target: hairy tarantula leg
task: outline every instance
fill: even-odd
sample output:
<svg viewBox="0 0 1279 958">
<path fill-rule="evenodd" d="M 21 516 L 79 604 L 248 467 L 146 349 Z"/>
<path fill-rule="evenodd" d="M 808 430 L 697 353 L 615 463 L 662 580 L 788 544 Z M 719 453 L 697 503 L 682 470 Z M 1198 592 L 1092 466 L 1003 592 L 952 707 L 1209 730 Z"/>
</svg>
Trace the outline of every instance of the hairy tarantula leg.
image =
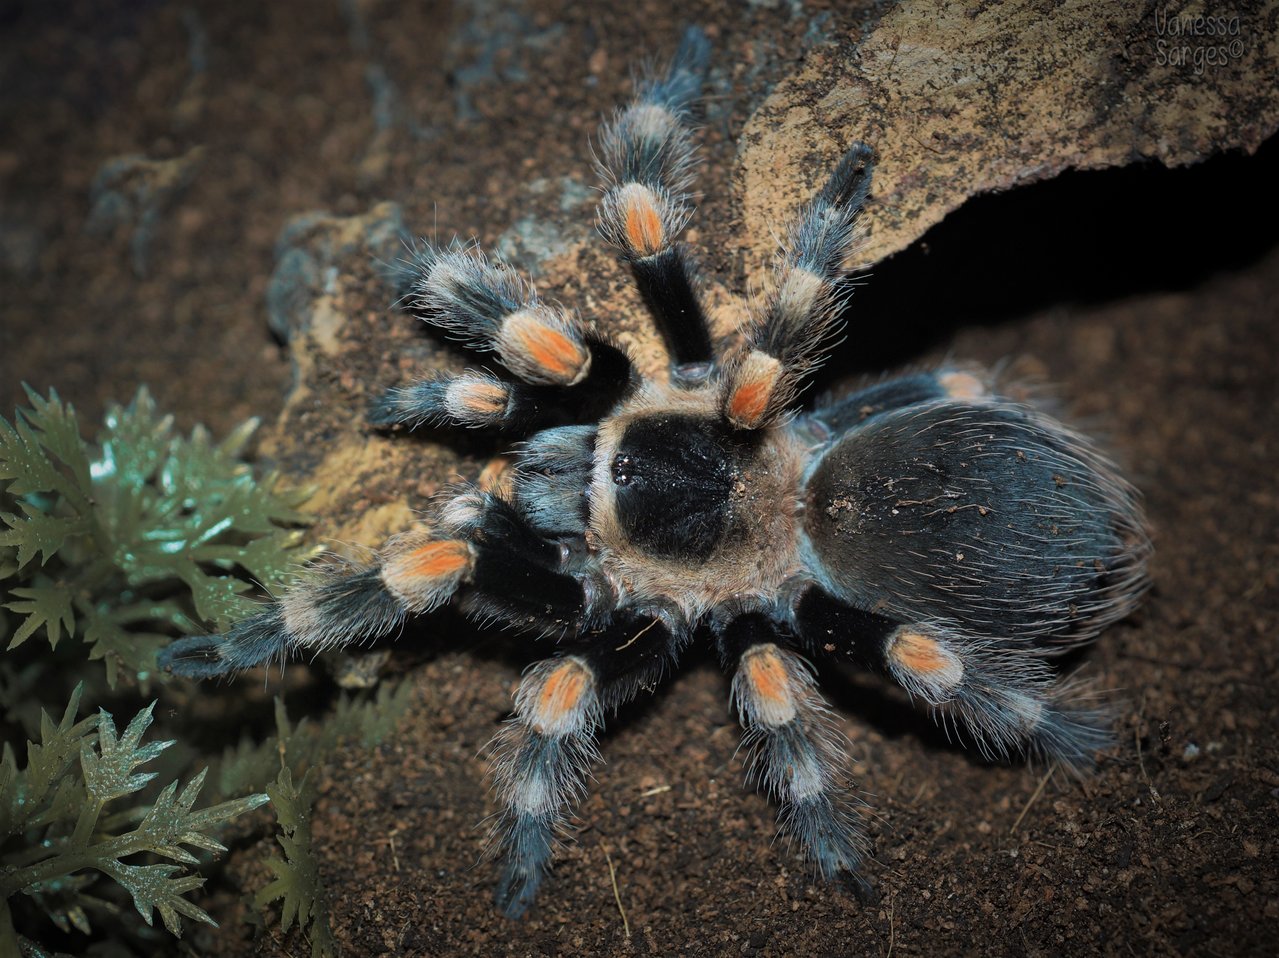
<svg viewBox="0 0 1279 958">
<path fill-rule="evenodd" d="M 381 426 L 402 424 L 414 429 L 424 425 L 457 425 L 471 427 L 521 425 L 530 410 L 525 387 L 501 379 L 485 371 L 469 370 L 458 376 L 438 375 L 403 386 L 391 388 L 375 400 L 370 409 L 368 419 L 371 424 Z"/>
<path fill-rule="evenodd" d="M 626 352 L 561 308 L 541 302 L 531 284 L 500 262 L 491 261 L 477 248 L 454 244 L 444 251 L 424 243 L 413 250 L 412 259 L 400 266 L 397 277 L 402 302 L 412 314 L 464 340 L 471 348 L 492 352 L 520 382 L 507 382 L 485 372 L 470 371 L 459 376 L 437 376 L 390 390 L 373 402 L 369 418 L 376 425 L 437 423 L 529 429 L 558 418 L 591 421 L 603 415 L 634 386 L 635 372 Z"/>
<path fill-rule="evenodd" d="M 582 799 L 590 766 L 599 758 L 595 739 L 603 716 L 597 692 L 597 680 L 589 665 L 578 657 L 557 657 L 537 663 L 525 676 L 516 695 L 515 716 L 506 723 L 493 742 L 492 776 L 503 809 L 489 835 L 490 849 L 505 856 L 505 865 L 495 898 L 507 917 L 516 918 L 526 911 L 548 871 L 559 834 L 567 827 L 568 809 Z"/>
<path fill-rule="evenodd" d="M 477 247 L 454 243 L 445 251 L 424 243 L 418 246 L 398 277 L 405 289 L 401 300 L 410 313 L 458 338 L 474 349 L 494 352 L 505 367 L 527 383 L 568 386 L 581 382 L 589 372 L 592 358 L 587 328 L 565 309 L 541 301 L 532 285 L 505 264 L 492 261 Z"/>
<path fill-rule="evenodd" d="M 439 539 L 425 532 L 412 532 L 390 540 L 376 565 L 359 565 L 345 561 L 324 563 L 308 568 L 286 592 L 265 605 L 261 611 L 238 622 L 222 635 L 196 636 L 176 641 L 159 654 L 160 668 L 198 680 L 285 659 L 293 651 L 318 653 L 380 638 L 400 627 L 406 615 L 429 612 L 449 599 L 475 564 L 474 546 L 460 539 Z"/>
<path fill-rule="evenodd" d="M 493 495 L 458 496 L 441 509 L 438 523 L 449 539 L 428 528 L 393 537 L 382 550 L 377 564 L 365 566 L 343 561 L 312 566 L 288 590 L 255 614 L 233 625 L 224 635 L 198 636 L 179 640 L 161 652 L 160 667 L 193 678 L 206 678 L 286 658 L 290 652 L 305 651 L 316 653 L 382 637 L 400 626 L 407 614 L 424 614 L 447 602 L 464 583 L 476 583 L 483 587 L 498 587 L 515 596 L 537 596 L 543 609 L 553 605 L 564 615 L 582 615 L 583 589 L 572 577 L 550 571 L 547 566 L 558 561 L 557 547 L 528 533 L 518 534 L 523 527 L 505 517 L 513 509 Z"/>
<path fill-rule="evenodd" d="M 857 239 L 856 219 L 870 188 L 873 153 L 867 145 L 856 142 L 840 161 L 824 188 L 801 212 L 781 248 L 775 270 L 775 289 L 768 299 L 763 316 L 755 318 L 747 335 L 747 349 L 726 374 L 721 399 L 723 412 L 728 421 L 739 428 L 756 429 L 776 422 L 795 400 L 807 375 L 820 365 L 841 329 L 840 314 L 851 289 L 844 264 Z"/>
<path fill-rule="evenodd" d="M 407 614 L 428 613 L 453 597 L 460 587 L 468 586 L 467 611 L 481 610 L 517 624 L 530 621 L 564 627 L 612 603 L 612 594 L 559 571 L 560 547 L 537 536 L 510 504 L 491 494 L 477 493 L 457 497 L 441 509 L 438 530 L 414 531 L 391 539 L 373 567 L 342 562 L 317 565 L 262 611 L 235 624 L 225 635 L 195 636 L 175 642 L 160 654 L 160 667 L 191 678 L 206 678 L 256 666 L 298 651 L 320 652 L 380 638 L 399 627 Z M 441 538 L 439 530 L 455 537 Z"/>
<path fill-rule="evenodd" d="M 477 493 L 455 499 L 441 516 L 451 529 L 468 540 L 475 554 L 463 603 L 466 614 L 479 619 L 495 618 L 512 625 L 566 631 L 584 619 L 588 621 L 614 605 L 613 593 L 600 579 L 586 574 L 581 579 L 561 570 L 563 557 L 561 545 L 541 537 L 513 504 L 491 493 Z"/>
<path fill-rule="evenodd" d="M 513 503 L 533 530 L 550 537 L 584 537 L 588 531 L 589 511 L 586 491 L 592 482 L 598 430 L 595 426 L 578 425 L 542 430 L 521 446 L 517 453 L 518 469 L 512 470 Z"/>
<path fill-rule="evenodd" d="M 316 653 L 382 637 L 400 626 L 407 612 L 418 611 L 386 581 L 383 568 L 336 561 L 310 568 L 282 595 L 265 605 L 262 610 L 234 624 L 225 634 L 190 637 L 176 641 L 158 654 L 160 668 L 193 679 L 208 678 L 276 661 L 282 663 L 293 651 L 308 650 Z M 449 550 L 465 549 L 465 543 L 441 543 L 430 560 L 440 573 L 459 566 L 463 559 Z"/>
<path fill-rule="evenodd" d="M 813 411 L 811 417 L 825 426 L 836 436 L 880 414 L 924 402 L 948 398 L 969 401 L 977 401 L 990 395 L 989 383 L 980 370 L 969 368 L 943 367 L 938 369 L 888 378 L 865 387 Z"/>
<path fill-rule="evenodd" d="M 606 414 L 632 385 L 633 366 L 623 349 L 589 334 L 586 340 L 591 352 L 591 370 L 583 381 L 571 387 L 542 386 L 504 380 L 486 371 L 469 370 L 457 376 L 437 375 L 403 386 L 393 387 L 374 400 L 368 415 L 369 423 L 379 426 L 404 425 L 415 429 L 425 424 L 489 427 L 525 434 L 563 421 L 592 422 Z"/>
<path fill-rule="evenodd" d="M 809 667 L 797 656 L 779 645 L 777 628 L 760 613 L 749 613 L 730 622 L 719 634 L 719 647 L 726 664 L 735 668 L 732 694 L 752 757 L 750 773 L 780 803 L 779 820 L 783 832 L 799 840 L 824 879 L 844 872 L 853 873 L 870 849 L 856 813 L 843 739 L 816 687 Z"/>
<path fill-rule="evenodd" d="M 852 660 L 887 674 L 912 696 L 925 702 L 945 725 L 954 723 L 967 730 L 983 757 L 1002 760 L 1019 751 L 1078 771 L 1093 767 L 1096 752 L 1111 744 L 1107 709 L 1088 702 L 1075 683 L 1057 680 L 1051 667 L 1031 648 L 974 636 L 942 623 L 901 624 L 889 618 L 848 606 L 815 587 L 803 594 L 795 609 L 796 626 L 807 647 L 815 653 Z"/>
<path fill-rule="evenodd" d="M 713 358 L 708 326 L 695 290 L 695 282 L 686 252 L 677 239 L 691 215 L 690 189 L 695 150 L 689 123 L 706 74 L 710 51 L 708 39 L 700 29 L 688 28 L 672 61 L 662 73 L 640 84 L 634 101 L 615 116 L 600 132 L 598 170 L 607 187 L 597 212 L 598 228 L 605 241 L 618 249 L 631 268 L 642 296 L 653 313 L 676 367 L 707 365 Z"/>
<path fill-rule="evenodd" d="M 517 693 L 515 714 L 494 739 L 492 772 L 496 791 L 503 807 L 489 835 L 490 851 L 503 857 L 505 865 L 495 898 L 507 917 L 516 918 L 525 913 L 550 869 L 555 844 L 566 829 L 571 810 L 583 797 L 590 766 L 599 758 L 595 740 L 606 708 L 614 708 L 657 679 L 676 651 L 671 635 L 657 618 L 645 627 L 630 616 L 576 644 L 576 652 L 541 661 L 528 670 Z"/>
</svg>

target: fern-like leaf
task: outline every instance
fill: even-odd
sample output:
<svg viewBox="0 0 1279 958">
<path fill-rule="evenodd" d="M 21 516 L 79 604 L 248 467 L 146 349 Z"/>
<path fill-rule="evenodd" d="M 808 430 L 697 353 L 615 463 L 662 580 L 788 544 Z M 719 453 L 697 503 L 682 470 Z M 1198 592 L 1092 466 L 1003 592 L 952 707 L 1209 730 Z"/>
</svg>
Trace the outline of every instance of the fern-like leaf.
<svg viewBox="0 0 1279 958">
<path fill-rule="evenodd" d="M 184 869 L 198 862 L 187 846 L 213 852 L 226 851 L 213 833 L 233 817 L 266 803 L 267 794 L 249 795 L 198 810 L 194 806 L 205 780 L 205 772 L 198 773 L 180 790 L 176 781 L 166 786 L 152 804 L 104 815 L 107 804 L 142 790 L 155 773 L 138 773 L 135 769 L 157 758 L 172 742 L 142 742 L 152 720 L 154 704 L 140 711 L 120 734 L 108 712 L 75 722 L 80 695 L 78 688 L 58 725 L 42 716 L 42 745 L 29 744 L 27 769 L 18 769 L 12 750 L 7 747 L 0 762 L 0 805 L 6 840 L 22 834 L 28 846 L 16 857 L 19 864 L 0 869 L 0 902 L 20 892 L 41 906 L 59 928 L 89 931 L 87 911 L 103 903 L 89 894 L 93 872 L 105 873 L 128 891 L 139 914 L 151 925 L 156 910 L 170 933 L 181 935 L 181 917 L 212 924 L 212 918 L 184 896 L 204 883 L 201 877 Z M 148 854 L 171 859 L 170 863 L 135 862 L 127 859 Z"/>
<path fill-rule="evenodd" d="M 215 765 L 214 783 L 217 794 L 226 795 L 265 788 L 283 765 L 296 773 L 326 763 L 340 747 L 350 745 L 370 750 L 393 734 L 411 704 L 415 690 L 411 682 L 384 682 L 372 697 L 341 696 L 331 713 L 314 722 L 304 718 L 295 723 L 290 722 L 282 698 L 275 699 L 276 735 L 258 743 L 246 741 L 225 750 Z"/>
<path fill-rule="evenodd" d="M 33 409 L 24 415 L 20 412 L 12 426 L 0 417 L 0 480 L 9 480 L 8 492 L 15 496 L 38 492 L 57 492 L 81 502 L 85 491 L 91 485 L 88 450 L 80 436 L 78 422 L 73 407 L 63 404 L 54 390 L 47 401 L 26 386 Z"/>
<path fill-rule="evenodd" d="M 284 858 L 274 857 L 266 863 L 276 878 L 254 895 L 254 903 L 259 909 L 274 901 L 281 901 L 281 928 L 286 933 L 295 922 L 310 934 L 313 958 L 326 958 L 337 954 L 337 946 L 330 927 L 328 907 L 312 846 L 311 814 L 315 796 L 310 770 L 303 778 L 299 786 L 295 787 L 289 769 L 283 768 L 274 784 L 267 787 L 281 830 L 277 838 L 284 852 Z"/>
<path fill-rule="evenodd" d="M 152 722 L 154 702 L 134 717 L 122 736 L 118 737 L 112 717 L 104 710 L 100 710 L 98 728 L 98 752 L 86 744 L 81 750 L 81 764 L 87 790 L 92 800 L 104 803 L 139 790 L 155 777 L 155 773 L 132 774 L 134 768 L 151 761 L 173 744 L 172 740 L 140 745 L 141 738 Z"/>
<path fill-rule="evenodd" d="M 55 649 L 64 632 L 73 634 L 76 620 L 71 596 L 66 589 L 56 586 L 38 587 L 40 586 L 12 588 L 11 593 L 17 600 L 5 604 L 6 609 L 26 616 L 26 621 L 15 631 L 8 645 L 9 650 L 18 647 L 40 628 L 44 628 L 51 647 Z"/>
<path fill-rule="evenodd" d="M 90 530 L 84 519 L 78 516 L 64 517 L 46 515 L 37 507 L 28 502 L 18 502 L 24 517 L 0 512 L 0 521 L 9 528 L 0 531 L 0 546 L 13 546 L 16 550 L 16 571 L 26 567 L 35 557 L 40 556 L 40 566 L 45 565 L 63 546 L 70 537 L 87 534 Z"/>
<path fill-rule="evenodd" d="M 77 798 L 83 798 L 83 787 L 66 775 L 80 755 L 81 749 L 96 728 L 99 717 L 95 715 L 76 721 L 83 689 L 83 683 L 73 691 L 60 721 L 55 725 L 45 711 L 41 710 L 41 744 L 29 743 L 27 768 L 21 772 L 17 770 L 16 759 L 7 743 L 0 767 L 0 795 L 4 800 L 0 805 L 0 838 L 10 836 L 26 829 L 44 827 L 65 816 Z"/>
<path fill-rule="evenodd" d="M 87 488 L 90 482 L 90 465 L 87 447 L 81 437 L 79 423 L 73 407 L 62 402 L 56 391 L 51 389 L 47 400 L 25 383 L 24 389 L 33 411 L 32 422 L 37 424 L 41 434 L 41 444 L 48 452 L 52 453 L 68 472 L 79 489 Z"/>
<path fill-rule="evenodd" d="M 153 911 L 159 910 L 166 928 L 177 938 L 183 934 L 179 915 L 184 915 L 193 920 L 215 926 L 216 922 L 203 910 L 184 897 L 186 893 L 202 886 L 205 880 L 199 874 L 185 874 L 177 864 L 130 865 L 110 860 L 104 864 L 104 871 L 128 891 L 137 910 L 149 926 L 153 924 Z"/>
<path fill-rule="evenodd" d="M 253 810 L 268 801 L 268 795 L 258 794 L 224 802 L 198 811 L 192 810 L 206 778 L 207 769 L 203 769 L 178 793 L 177 782 L 171 783 L 162 791 L 146 814 L 136 832 L 146 841 L 146 849 L 176 861 L 193 864 L 198 860 L 180 846 L 189 845 L 216 853 L 223 853 L 227 849 L 207 833 L 239 814 Z"/>
</svg>

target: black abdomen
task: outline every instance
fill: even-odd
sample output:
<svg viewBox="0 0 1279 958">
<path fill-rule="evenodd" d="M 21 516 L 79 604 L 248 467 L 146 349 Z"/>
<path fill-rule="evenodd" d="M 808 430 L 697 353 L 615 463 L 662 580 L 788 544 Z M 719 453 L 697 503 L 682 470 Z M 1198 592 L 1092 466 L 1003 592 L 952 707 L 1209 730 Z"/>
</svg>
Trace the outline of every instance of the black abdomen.
<svg viewBox="0 0 1279 958">
<path fill-rule="evenodd" d="M 807 481 L 805 526 L 827 587 L 845 601 L 909 622 L 945 620 L 998 640 L 1066 641 L 1087 637 L 1127 613 L 1144 587 L 1149 544 L 1135 492 L 1088 442 L 1033 409 L 995 402 L 969 405 L 947 400 L 904 409 L 875 418 L 836 439 Z"/>
</svg>

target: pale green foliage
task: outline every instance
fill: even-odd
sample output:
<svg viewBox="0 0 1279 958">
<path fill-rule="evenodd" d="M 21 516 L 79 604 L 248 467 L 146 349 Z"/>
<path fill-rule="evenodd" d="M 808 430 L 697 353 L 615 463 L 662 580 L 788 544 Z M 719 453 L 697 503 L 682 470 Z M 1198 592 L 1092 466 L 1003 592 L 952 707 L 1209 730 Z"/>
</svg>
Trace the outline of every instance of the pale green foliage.
<svg viewBox="0 0 1279 958">
<path fill-rule="evenodd" d="M 268 785 L 282 766 L 298 773 L 324 763 L 344 744 L 371 749 L 390 736 L 409 707 L 413 691 L 411 682 L 380 685 L 375 697 L 358 699 L 342 694 L 333 710 L 316 722 L 303 718 L 295 724 L 291 723 L 281 698 L 275 700 L 276 735 L 261 742 L 245 741 L 225 751 L 212 767 L 212 783 L 218 794 L 225 795 L 245 790 L 260 790 Z"/>
<path fill-rule="evenodd" d="M 206 775 L 200 771 L 180 790 L 176 781 L 166 786 L 151 804 L 108 808 L 141 791 L 155 776 L 136 769 L 156 759 L 172 742 L 141 742 L 152 721 L 153 704 L 138 713 L 121 734 L 106 711 L 76 721 L 81 691 L 78 687 L 58 724 L 42 713 L 40 743 L 28 743 L 26 768 L 19 769 L 12 747 L 5 746 L 0 766 L 0 899 L 7 925 L 9 902 L 19 893 L 32 899 L 63 930 L 91 931 L 90 912 L 114 912 L 115 905 L 94 893 L 99 873 L 110 877 L 128 892 L 138 912 L 149 926 L 157 910 L 170 934 L 182 935 L 181 917 L 212 924 L 212 918 L 184 896 L 203 883 L 203 878 L 185 869 L 198 861 L 183 845 L 219 854 L 226 850 L 212 835 L 231 818 L 267 802 L 266 794 L 249 795 L 199 810 L 193 809 Z M 0 941 L 0 947 L 17 944 Z"/>
<path fill-rule="evenodd" d="M 201 621 L 221 628 L 253 609 L 244 595 L 255 583 L 276 587 L 301 558 L 297 526 L 306 520 L 295 508 L 302 496 L 275 492 L 276 477 L 256 478 L 240 457 L 257 424 L 250 420 L 218 444 L 199 426 L 187 438 L 175 432 L 171 417 L 159 415 L 144 388 L 127 407 L 111 406 L 94 446 L 82 440 L 75 411 L 52 391 L 47 400 L 28 388 L 31 409 L 19 410 L 12 424 L 0 417 L 0 483 L 8 486 L 0 495 L 0 579 L 9 595 L 5 607 L 19 617 L 7 647 L 15 648 L 40 631 L 55 649 L 64 636 L 77 636 L 90 645 L 89 657 L 104 660 L 112 686 L 121 668 L 143 677 L 153 669 L 155 652 L 176 634 L 199 631 Z"/>
<path fill-rule="evenodd" d="M 272 857 L 267 863 L 275 878 L 254 896 L 254 905 L 260 909 L 272 902 L 281 900 L 281 930 L 287 933 L 295 921 L 310 937 L 312 958 L 327 958 L 338 953 L 330 926 L 328 907 L 312 845 L 311 816 L 315 798 L 311 770 L 305 774 L 297 788 L 287 767 L 281 769 L 277 780 L 267 788 L 280 825 L 278 840 L 284 852 L 284 858 Z"/>
<path fill-rule="evenodd" d="M 205 880 L 195 872 L 198 853 L 225 851 L 215 836 L 229 818 L 266 802 L 268 791 L 276 805 L 283 856 L 271 859 L 272 882 L 255 897 L 259 908 L 278 901 L 285 932 L 296 925 L 309 937 L 316 957 L 337 953 L 311 839 L 312 772 L 343 746 L 372 747 L 393 733 L 413 694 L 411 684 L 383 685 L 372 698 L 341 697 L 324 715 L 292 722 L 277 699 L 275 735 L 260 743 L 247 739 L 212 761 L 189 744 L 206 736 L 188 735 L 193 720 L 240 730 L 234 692 L 203 685 L 191 706 L 166 711 L 166 722 L 185 743 L 143 742 L 155 706 L 146 707 L 120 732 L 108 712 L 77 719 L 79 699 L 106 696 L 120 674 L 137 678 L 136 694 L 146 690 L 157 650 L 179 633 L 220 629 L 257 607 L 245 594 L 258 582 L 274 592 L 302 559 L 298 495 L 275 493 L 275 476 L 256 479 L 239 457 L 256 423 L 248 423 L 217 444 L 202 429 L 180 436 L 143 389 L 128 407 L 111 407 L 94 444 L 82 440 L 75 412 L 52 391 L 46 399 L 28 389 L 31 408 L 0 424 L 0 642 L 20 651 L 0 656 L 0 700 L 8 726 L 25 728 L 30 738 L 25 769 L 7 744 L 0 762 L 0 957 L 19 949 L 26 958 L 56 954 L 20 934 L 50 919 L 64 932 L 94 933 L 86 948 L 97 956 L 156 954 L 168 937 L 154 923 L 178 936 L 184 923 L 212 921 L 189 897 Z M 57 723 L 38 707 L 79 679 L 84 679 Z M 201 789 L 211 807 L 195 810 Z M 172 699 L 182 702 L 185 691 L 170 686 Z"/>
<path fill-rule="evenodd" d="M 223 794 L 247 788 L 267 788 L 280 828 L 279 840 L 286 856 L 268 861 L 275 879 L 254 896 L 257 909 L 282 898 L 280 924 L 286 933 L 295 921 L 310 934 L 313 958 L 337 954 L 330 928 L 326 898 L 312 849 L 309 819 L 315 798 L 311 782 L 317 766 L 345 745 L 371 748 L 392 735 L 411 702 L 413 686 L 406 682 L 380 687 L 374 698 L 361 700 L 342 695 L 333 711 L 317 723 L 304 719 L 292 724 L 280 697 L 275 700 L 277 735 L 259 743 L 246 742 L 226 751 L 215 767 L 214 779 Z M 300 784 L 295 789 L 292 773 L 306 769 Z"/>
</svg>

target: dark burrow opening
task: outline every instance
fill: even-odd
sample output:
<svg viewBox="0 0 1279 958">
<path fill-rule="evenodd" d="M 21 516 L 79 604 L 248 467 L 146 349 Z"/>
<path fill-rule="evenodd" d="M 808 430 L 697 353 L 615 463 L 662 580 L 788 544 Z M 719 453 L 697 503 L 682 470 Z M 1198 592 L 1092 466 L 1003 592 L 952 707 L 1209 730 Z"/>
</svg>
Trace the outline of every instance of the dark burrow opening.
<svg viewBox="0 0 1279 958">
<path fill-rule="evenodd" d="M 1150 161 L 1099 171 L 1068 171 L 1051 180 L 973 199 L 946 218 L 905 251 L 875 266 L 857 289 L 848 306 L 848 337 L 819 375 L 814 390 L 820 394 L 853 372 L 877 372 L 915 361 L 965 327 L 995 326 L 1061 304 L 1087 305 L 1146 293 L 1186 291 L 1217 273 L 1240 269 L 1260 259 L 1277 241 L 1266 199 L 1279 175 L 1279 138 L 1271 138 L 1253 155 L 1230 151 L 1192 166 L 1171 169 Z"/>
</svg>

